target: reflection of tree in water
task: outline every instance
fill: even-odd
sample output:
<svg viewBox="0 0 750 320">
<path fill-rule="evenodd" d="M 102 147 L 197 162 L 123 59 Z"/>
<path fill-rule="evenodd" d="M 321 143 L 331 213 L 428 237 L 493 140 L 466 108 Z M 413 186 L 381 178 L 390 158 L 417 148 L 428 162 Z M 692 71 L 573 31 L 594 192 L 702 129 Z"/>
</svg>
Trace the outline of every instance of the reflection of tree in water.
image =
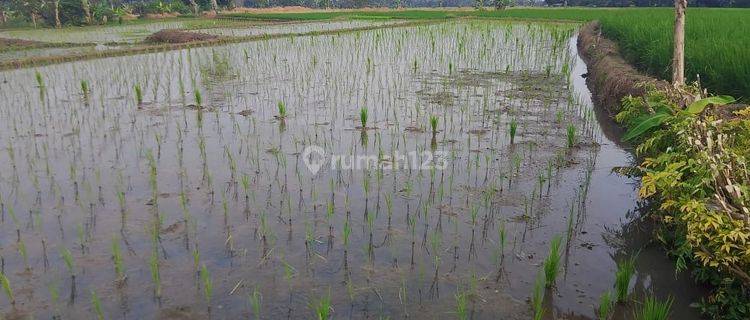
<svg viewBox="0 0 750 320">
<path fill-rule="evenodd" d="M 228 54 L 222 54 L 212 49 L 211 56 L 211 61 L 200 66 L 200 72 L 202 81 L 204 86 L 208 91 L 208 96 L 213 107 L 218 107 L 225 105 L 227 92 L 233 92 L 232 84 L 239 78 L 237 72 L 232 68 Z"/>
</svg>

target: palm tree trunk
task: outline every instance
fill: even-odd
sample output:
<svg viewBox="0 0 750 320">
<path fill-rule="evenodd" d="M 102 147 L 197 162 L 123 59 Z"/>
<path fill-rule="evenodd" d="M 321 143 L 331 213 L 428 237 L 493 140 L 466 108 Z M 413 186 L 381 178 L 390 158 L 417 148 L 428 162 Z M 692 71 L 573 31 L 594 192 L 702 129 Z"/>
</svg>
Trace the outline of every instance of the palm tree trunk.
<svg viewBox="0 0 750 320">
<path fill-rule="evenodd" d="M 684 68 L 684 49 L 685 27 L 685 13 L 687 5 L 687 0 L 675 0 L 675 14 L 674 37 L 674 49 L 672 65 L 673 71 L 672 80 L 674 86 L 685 85 Z"/>
<path fill-rule="evenodd" d="M 53 2 L 54 9 L 55 27 L 57 28 L 61 28 L 61 24 L 59 12 L 59 0 L 54 0 Z"/>
<path fill-rule="evenodd" d="M 92 19 L 90 9 L 90 5 L 88 0 L 81 0 L 82 8 L 84 11 L 85 17 L 87 24 L 92 24 Z"/>
<path fill-rule="evenodd" d="M 198 16 L 199 12 L 198 6 L 195 0 L 190 0 L 190 3 L 191 5 L 195 16 Z"/>
<path fill-rule="evenodd" d="M 218 13 L 218 7 L 217 0 L 211 0 L 211 2 L 212 10 L 215 12 L 213 13 Z"/>
</svg>

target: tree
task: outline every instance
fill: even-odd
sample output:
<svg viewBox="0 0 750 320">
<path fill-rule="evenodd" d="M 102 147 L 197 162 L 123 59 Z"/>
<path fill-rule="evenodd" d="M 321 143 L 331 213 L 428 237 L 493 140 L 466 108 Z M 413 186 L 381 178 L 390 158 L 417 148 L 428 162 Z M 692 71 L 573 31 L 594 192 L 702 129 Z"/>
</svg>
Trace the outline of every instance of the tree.
<svg viewBox="0 0 750 320">
<path fill-rule="evenodd" d="M 197 2 L 194 0 L 190 0 L 190 4 L 191 4 L 194 15 L 197 16 L 199 15 L 199 10 Z"/>
<path fill-rule="evenodd" d="M 674 44 L 674 48 L 672 66 L 673 71 L 672 80 L 674 86 L 684 85 L 685 81 L 684 76 L 684 48 L 685 26 L 685 11 L 687 7 L 687 0 L 675 0 L 674 4 L 675 6 Z"/>
<path fill-rule="evenodd" d="M 495 0 L 495 5 L 496 9 L 500 9 L 501 10 L 513 5 L 513 0 Z"/>
<path fill-rule="evenodd" d="M 53 11 L 55 22 L 55 27 L 57 28 L 61 28 L 62 24 L 61 25 L 60 14 L 60 1 L 58 0 L 53 0 Z"/>
</svg>

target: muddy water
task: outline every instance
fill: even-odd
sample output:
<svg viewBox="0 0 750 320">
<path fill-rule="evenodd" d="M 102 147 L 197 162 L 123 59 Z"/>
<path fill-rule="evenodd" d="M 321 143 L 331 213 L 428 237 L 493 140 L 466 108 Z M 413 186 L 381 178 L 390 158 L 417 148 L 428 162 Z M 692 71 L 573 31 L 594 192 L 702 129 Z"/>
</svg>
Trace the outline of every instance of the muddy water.
<svg viewBox="0 0 750 320">
<path fill-rule="evenodd" d="M 654 291 L 660 298 L 675 297 L 674 316 L 681 319 L 697 318 L 689 305 L 699 294 L 684 274 L 675 276 L 671 263 L 641 230 L 635 180 L 610 173 L 614 167 L 631 164 L 631 155 L 609 137 L 608 122 L 599 122 L 582 78 L 586 68 L 575 53 L 574 25 L 489 22 L 482 21 L 387 29 L 325 36 L 292 38 L 55 65 L 0 73 L 0 146 L 2 212 L 0 255 L 17 303 L 0 300 L 6 316 L 94 318 L 98 304 L 105 315 L 120 318 L 234 318 L 254 315 L 249 296 L 259 296 L 261 318 L 314 318 L 314 306 L 330 297 L 333 318 L 456 318 L 464 311 L 474 319 L 529 319 L 532 313 L 528 300 L 553 236 L 562 238 L 562 267 L 554 286 L 543 295 L 546 318 L 592 318 L 599 295 L 613 287 L 615 262 L 639 252 L 633 295 Z M 628 318 L 635 303 L 617 308 L 618 316 Z M 122 275 L 117 275 L 112 256 L 122 256 Z M 143 104 L 136 103 L 135 86 L 141 87 Z M 211 299 L 206 299 L 206 278 L 211 279 Z M 305 164 L 327 159 L 314 171 Z M 70 251 L 72 271 L 61 256 Z M 430 124 L 431 115 L 438 120 L 434 134 Z M 367 121 L 362 125 L 361 109 L 367 109 Z M 282 102 L 287 114 L 281 117 L 278 103 Z M 45 85 L 37 86 L 37 70 Z M 576 131 L 570 145 L 567 131 Z"/>
</svg>

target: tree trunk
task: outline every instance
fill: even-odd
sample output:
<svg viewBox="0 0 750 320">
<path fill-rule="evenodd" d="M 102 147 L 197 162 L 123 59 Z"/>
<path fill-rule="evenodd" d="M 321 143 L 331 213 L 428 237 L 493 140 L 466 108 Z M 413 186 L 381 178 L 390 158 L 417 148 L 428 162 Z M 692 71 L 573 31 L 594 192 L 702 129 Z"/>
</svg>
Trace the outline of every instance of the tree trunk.
<svg viewBox="0 0 750 320">
<path fill-rule="evenodd" d="M 60 0 L 54 0 L 53 3 L 54 11 L 55 27 L 59 29 L 60 27 L 61 29 L 61 24 L 59 12 L 59 4 Z"/>
<path fill-rule="evenodd" d="M 0 10 L 0 23 L 1 21 L 4 25 L 7 21 L 6 14 L 4 10 Z"/>
<path fill-rule="evenodd" d="M 218 13 L 218 7 L 217 0 L 211 0 L 211 2 L 212 10 L 215 12 L 213 13 Z"/>
<path fill-rule="evenodd" d="M 199 15 L 199 11 L 198 6 L 195 0 L 190 0 L 190 3 L 192 7 L 194 15 L 197 17 Z"/>
<path fill-rule="evenodd" d="M 87 24 L 92 24 L 92 19 L 90 9 L 90 5 L 88 0 L 81 0 L 82 8 L 84 12 Z"/>
<path fill-rule="evenodd" d="M 674 87 L 675 86 L 685 85 L 684 70 L 684 49 L 685 27 L 685 13 L 687 5 L 687 0 L 675 0 L 675 14 L 674 37 L 674 49 L 672 65 L 673 71 L 672 79 Z"/>
</svg>

